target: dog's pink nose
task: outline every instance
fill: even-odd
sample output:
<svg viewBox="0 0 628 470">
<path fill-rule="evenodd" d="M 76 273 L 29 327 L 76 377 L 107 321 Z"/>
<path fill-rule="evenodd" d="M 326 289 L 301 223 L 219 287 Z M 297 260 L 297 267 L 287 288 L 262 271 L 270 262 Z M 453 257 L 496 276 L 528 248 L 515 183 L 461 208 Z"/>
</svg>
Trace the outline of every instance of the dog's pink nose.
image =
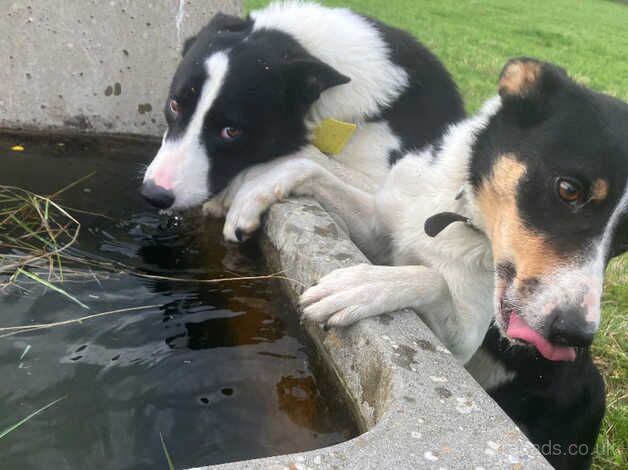
<svg viewBox="0 0 628 470">
<path fill-rule="evenodd" d="M 171 190 L 173 186 L 173 181 L 174 165 L 170 164 L 168 159 L 156 168 L 152 176 L 155 184 L 167 190 Z"/>
<path fill-rule="evenodd" d="M 174 192 L 170 190 L 158 185 L 152 179 L 144 182 L 139 191 L 141 196 L 152 205 L 160 209 L 166 209 L 172 206 L 175 200 Z"/>
</svg>

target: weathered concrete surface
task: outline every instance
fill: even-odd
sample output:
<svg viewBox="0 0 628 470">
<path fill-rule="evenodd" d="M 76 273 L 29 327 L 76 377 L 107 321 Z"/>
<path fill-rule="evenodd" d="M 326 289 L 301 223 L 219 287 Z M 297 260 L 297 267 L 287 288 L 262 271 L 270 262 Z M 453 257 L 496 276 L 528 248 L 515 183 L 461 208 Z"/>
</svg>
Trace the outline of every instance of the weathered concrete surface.
<svg viewBox="0 0 628 470">
<path fill-rule="evenodd" d="M 325 332 L 317 325 L 305 325 L 318 349 L 347 391 L 367 432 L 352 440 L 325 449 L 211 467 L 221 469 L 276 469 L 337 468 L 363 470 L 396 469 L 547 469 L 551 467 L 512 422 L 461 367 L 413 312 L 405 311 L 362 321 L 348 329 Z M 272 262 L 283 270 L 290 281 L 289 290 L 294 298 L 323 275 L 337 268 L 368 261 L 316 202 L 300 199 L 273 206 L 265 224 L 265 250 Z"/>
<path fill-rule="evenodd" d="M 237 14 L 242 11 L 242 0 L 40 0 L 18 1 L 3 0 L 0 15 L 0 127 L 32 129 L 54 129 L 158 135 L 162 134 L 165 127 L 162 111 L 172 76 L 178 62 L 183 41 L 203 26 L 217 10 Z"/>
</svg>

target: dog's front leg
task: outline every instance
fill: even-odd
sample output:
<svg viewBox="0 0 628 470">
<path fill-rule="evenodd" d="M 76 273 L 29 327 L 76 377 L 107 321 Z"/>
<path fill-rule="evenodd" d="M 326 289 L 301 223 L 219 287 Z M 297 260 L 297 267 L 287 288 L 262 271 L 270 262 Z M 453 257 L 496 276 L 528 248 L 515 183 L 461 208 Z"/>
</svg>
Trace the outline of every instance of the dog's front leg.
<svg viewBox="0 0 628 470">
<path fill-rule="evenodd" d="M 415 310 L 427 325 L 452 353 L 460 363 L 466 363 L 479 346 L 488 326 L 488 322 L 469 315 L 461 314 L 455 306 L 451 292 L 445 278 L 436 270 L 422 266 L 378 266 L 367 264 L 362 264 L 336 270 L 325 276 L 314 286 L 304 292 L 300 300 L 304 319 L 325 324 L 328 327 L 341 327 L 350 325 L 362 319 L 407 308 Z"/>
<path fill-rule="evenodd" d="M 225 217 L 229 210 L 232 204 L 234 199 L 239 191 L 246 182 L 251 180 L 270 170 L 276 163 L 273 162 L 263 164 L 259 164 L 249 168 L 241 172 L 233 178 L 225 189 L 218 194 L 214 196 L 203 204 L 202 209 L 203 215 L 210 216 L 218 218 Z"/>
<path fill-rule="evenodd" d="M 262 216 L 272 204 L 283 199 L 289 195 L 295 193 L 294 189 L 313 179 L 325 171 L 319 164 L 305 158 L 291 157 L 286 157 L 268 164 L 258 167 L 255 174 L 245 177 L 233 195 L 227 195 L 228 199 L 222 203 L 228 207 L 223 233 L 226 240 L 236 242 L 243 241 L 259 228 Z"/>
<path fill-rule="evenodd" d="M 362 264 L 335 270 L 320 279 L 318 283 L 304 292 L 300 299 L 300 304 L 303 309 L 303 317 L 308 320 L 323 323 L 329 326 L 348 326 L 362 319 L 407 308 L 421 310 L 429 307 L 438 310 L 451 310 L 452 306 L 448 286 L 438 271 L 422 266 L 381 266 L 366 264 Z"/>
<path fill-rule="evenodd" d="M 227 213 L 223 234 L 228 241 L 241 241 L 246 238 L 259 227 L 262 215 L 274 203 L 290 195 L 305 196 L 312 196 L 345 228 L 360 247 L 368 252 L 369 246 L 376 244 L 376 233 L 375 202 L 372 194 L 357 188 L 337 176 L 334 171 L 341 172 L 334 167 L 328 168 L 331 164 L 327 158 L 318 159 L 304 151 L 301 157 L 291 156 L 276 160 L 263 166 L 263 171 L 257 171 L 256 176 L 246 178 L 234 196 Z"/>
</svg>

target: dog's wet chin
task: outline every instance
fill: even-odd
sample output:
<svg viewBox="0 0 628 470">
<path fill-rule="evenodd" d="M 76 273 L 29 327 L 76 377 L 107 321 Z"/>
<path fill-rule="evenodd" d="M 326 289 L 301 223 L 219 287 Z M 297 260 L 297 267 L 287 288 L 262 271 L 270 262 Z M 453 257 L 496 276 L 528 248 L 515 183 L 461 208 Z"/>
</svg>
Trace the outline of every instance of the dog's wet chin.
<svg viewBox="0 0 628 470">
<path fill-rule="evenodd" d="M 182 212 L 198 208 L 211 197 L 210 192 L 203 189 L 192 191 L 184 189 L 180 191 L 175 190 L 175 199 L 173 205 L 167 209 L 168 211 L 175 212 Z"/>
</svg>

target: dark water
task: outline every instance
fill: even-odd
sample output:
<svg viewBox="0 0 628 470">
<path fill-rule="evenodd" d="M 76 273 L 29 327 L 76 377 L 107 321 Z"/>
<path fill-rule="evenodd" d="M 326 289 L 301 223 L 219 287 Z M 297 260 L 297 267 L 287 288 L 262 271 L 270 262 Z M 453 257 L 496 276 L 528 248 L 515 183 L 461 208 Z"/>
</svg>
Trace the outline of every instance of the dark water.
<svg viewBox="0 0 628 470">
<path fill-rule="evenodd" d="M 0 292 L 0 327 L 60 321 L 114 309 L 155 304 L 159 307 L 133 313 L 124 313 L 76 324 L 0 338 L 0 432 L 23 417 L 59 397 L 67 397 L 0 440 L 0 469 L 123 469 L 166 468 L 160 432 L 177 469 L 315 448 L 340 442 L 354 435 L 355 430 L 337 397 L 322 397 L 312 370 L 312 356 L 298 328 L 298 318 L 283 299 L 276 280 L 243 281 L 221 284 L 186 283 L 142 278 L 83 269 L 90 276 L 63 284 L 64 288 L 90 307 L 89 312 L 58 294 L 31 283 L 28 296 L 11 289 Z M 0 135 L 0 184 L 20 186 L 46 195 L 94 171 L 98 173 L 63 194 L 60 201 L 69 207 L 101 213 L 113 219 L 75 212 L 83 226 L 78 248 L 90 257 L 117 262 L 141 272 L 191 279 L 257 275 L 269 272 L 254 245 L 244 249 L 225 245 L 220 237 L 221 223 L 187 215 L 179 224 L 168 224 L 136 196 L 141 165 L 149 162 L 155 150 L 154 143 L 122 141 L 39 139 Z M 12 152 L 10 146 L 23 143 L 25 152 Z"/>
</svg>

